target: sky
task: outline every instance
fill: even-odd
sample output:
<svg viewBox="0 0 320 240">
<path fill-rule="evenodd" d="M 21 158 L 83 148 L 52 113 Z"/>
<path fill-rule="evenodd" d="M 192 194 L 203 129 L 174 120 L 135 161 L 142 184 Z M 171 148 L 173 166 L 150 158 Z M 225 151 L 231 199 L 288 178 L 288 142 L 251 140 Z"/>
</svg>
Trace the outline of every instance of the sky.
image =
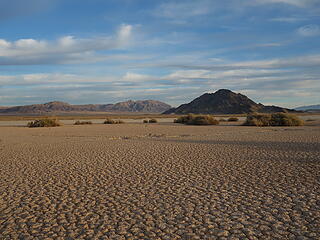
<svg viewBox="0 0 320 240">
<path fill-rule="evenodd" d="M 320 104 L 320 0 L 152 0 L 0 0 L 0 106 L 9 106 L 61 101 L 74 104 L 101 103 L 113 103 L 121 101 L 150 99 L 162 101 L 175 106 L 188 102 L 206 92 L 214 92 L 222 88 L 241 93 L 260 103 L 288 107 L 316 104 Z"/>
</svg>

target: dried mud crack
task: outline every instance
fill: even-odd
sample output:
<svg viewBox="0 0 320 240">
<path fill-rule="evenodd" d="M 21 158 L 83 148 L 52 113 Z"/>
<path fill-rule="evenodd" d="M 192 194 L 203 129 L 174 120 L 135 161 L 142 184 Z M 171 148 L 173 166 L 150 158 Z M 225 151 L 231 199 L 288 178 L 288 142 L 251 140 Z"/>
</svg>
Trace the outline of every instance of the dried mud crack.
<svg viewBox="0 0 320 240">
<path fill-rule="evenodd" d="M 283 128 L 255 128 L 236 126 L 222 126 L 200 127 L 173 125 L 154 125 L 146 128 L 141 124 L 127 124 L 119 126 L 94 125 L 86 127 L 68 126 L 53 129 L 37 129 L 1 127 L 0 160 L 0 239 L 175 239 L 320 239 L 320 130 L 319 126 L 292 128 L 288 131 Z"/>
</svg>

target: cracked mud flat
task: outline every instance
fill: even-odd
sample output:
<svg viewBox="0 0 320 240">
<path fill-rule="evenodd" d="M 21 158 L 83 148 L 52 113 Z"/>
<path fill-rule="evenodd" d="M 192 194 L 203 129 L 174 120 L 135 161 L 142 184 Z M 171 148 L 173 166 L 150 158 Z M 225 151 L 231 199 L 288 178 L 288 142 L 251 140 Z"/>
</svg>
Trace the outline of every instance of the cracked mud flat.
<svg viewBox="0 0 320 240">
<path fill-rule="evenodd" d="M 264 128 L 233 126 L 188 126 L 169 124 L 145 125 L 141 124 L 101 125 L 87 126 L 65 126 L 56 128 L 31 129 L 19 127 L 0 127 L 0 239 L 193 239 L 320 239 L 320 127 L 314 126 L 287 128 Z"/>
</svg>

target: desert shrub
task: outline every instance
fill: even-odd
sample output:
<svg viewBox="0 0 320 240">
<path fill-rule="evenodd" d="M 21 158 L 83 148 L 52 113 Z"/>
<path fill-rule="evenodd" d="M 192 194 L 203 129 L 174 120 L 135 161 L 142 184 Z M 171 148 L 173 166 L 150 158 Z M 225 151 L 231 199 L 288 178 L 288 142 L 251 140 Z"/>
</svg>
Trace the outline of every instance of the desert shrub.
<svg viewBox="0 0 320 240">
<path fill-rule="evenodd" d="M 190 114 L 186 116 L 182 116 L 177 119 L 174 120 L 174 123 L 180 123 L 190 125 L 218 125 L 219 123 L 220 122 L 213 117 L 214 116 L 208 115 L 196 115 Z"/>
<path fill-rule="evenodd" d="M 192 114 L 188 114 L 187 116 L 182 116 L 176 119 L 174 119 L 174 123 L 178 123 L 187 124 L 187 123 L 192 121 L 192 119 L 196 116 Z"/>
<path fill-rule="evenodd" d="M 272 126 L 300 126 L 304 125 L 304 121 L 302 120 L 297 116 L 292 114 L 284 113 L 276 113 L 271 115 L 272 121 Z"/>
<path fill-rule="evenodd" d="M 235 122 L 240 120 L 236 117 L 230 117 L 229 119 L 228 117 L 228 122 Z"/>
<path fill-rule="evenodd" d="M 249 126 L 271 126 L 271 115 L 269 114 L 265 114 L 254 113 L 247 115 L 247 116 L 246 120 L 244 124 L 244 125 Z"/>
<path fill-rule="evenodd" d="M 90 121 L 77 121 L 73 124 L 76 125 L 89 125 L 93 123 Z"/>
<path fill-rule="evenodd" d="M 151 119 L 147 122 L 152 123 L 157 123 L 158 122 L 157 119 Z"/>
<path fill-rule="evenodd" d="M 305 123 L 300 119 L 296 116 L 291 114 L 284 113 L 264 114 L 254 113 L 248 115 L 244 125 L 249 126 L 301 126 Z"/>
<path fill-rule="evenodd" d="M 205 116 L 197 116 L 191 121 L 186 124 L 197 125 L 215 125 L 219 124 L 219 121 L 217 120 L 213 117 L 208 115 L 203 115 Z"/>
<path fill-rule="evenodd" d="M 174 123 L 179 123 L 186 124 L 191 121 L 192 121 L 192 119 L 196 116 L 192 114 L 188 114 L 187 116 L 182 116 L 174 120 Z"/>
<path fill-rule="evenodd" d="M 122 124 L 125 123 L 121 120 L 115 120 L 108 118 L 106 118 L 106 121 L 105 119 L 104 124 Z"/>
<path fill-rule="evenodd" d="M 307 119 L 306 122 L 311 122 L 315 121 L 315 119 Z"/>
<path fill-rule="evenodd" d="M 223 118 L 221 118 L 220 117 L 219 122 L 226 122 L 227 120 Z"/>
<path fill-rule="evenodd" d="M 149 122 L 146 118 L 145 120 L 144 118 L 143 123 L 149 123 Z"/>
<path fill-rule="evenodd" d="M 30 128 L 39 127 L 55 127 L 63 125 L 56 119 L 48 118 L 44 118 L 46 119 L 40 119 L 33 121 L 30 122 L 26 125 Z"/>
</svg>

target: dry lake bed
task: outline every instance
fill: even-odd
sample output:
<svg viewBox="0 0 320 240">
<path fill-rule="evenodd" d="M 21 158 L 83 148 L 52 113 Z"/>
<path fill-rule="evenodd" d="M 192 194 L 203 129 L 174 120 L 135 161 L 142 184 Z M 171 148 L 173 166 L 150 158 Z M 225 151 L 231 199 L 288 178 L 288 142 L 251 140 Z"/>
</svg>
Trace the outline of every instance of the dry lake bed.
<svg viewBox="0 0 320 240">
<path fill-rule="evenodd" d="M 130 123 L 119 125 L 108 125 L 98 124 L 79 126 L 67 125 L 55 128 L 0 127 L 0 239 L 167 239 L 320 239 L 320 128 L 318 124 L 302 127 L 268 127 L 264 128 L 223 125 L 217 126 L 187 126 L 170 123 L 146 124 Z"/>
</svg>

